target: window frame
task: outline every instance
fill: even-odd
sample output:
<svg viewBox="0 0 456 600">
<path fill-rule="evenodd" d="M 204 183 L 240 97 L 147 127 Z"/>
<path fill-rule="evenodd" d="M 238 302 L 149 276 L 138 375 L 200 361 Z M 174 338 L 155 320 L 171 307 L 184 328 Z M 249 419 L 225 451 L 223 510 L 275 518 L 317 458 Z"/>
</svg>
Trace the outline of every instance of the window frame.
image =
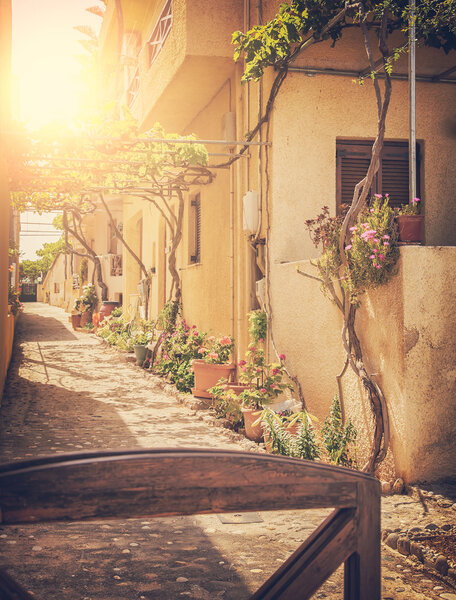
<svg viewBox="0 0 456 600">
<path fill-rule="evenodd" d="M 336 206 L 337 214 L 341 214 L 341 208 L 343 201 L 343 168 L 342 159 L 347 156 L 356 158 L 358 156 L 363 159 L 370 160 L 374 140 L 364 139 L 336 139 Z M 380 160 L 380 167 L 374 179 L 371 194 L 382 193 L 382 189 L 384 170 L 382 161 L 397 157 L 402 159 L 406 158 L 407 164 L 406 168 L 407 188 L 408 191 L 408 141 L 398 140 L 385 140 Z M 421 153 L 420 143 L 417 142 L 417 196 L 420 197 L 421 163 Z M 407 198 L 401 197 L 396 201 L 394 197 L 394 192 L 391 198 L 391 205 L 395 207 L 408 202 L 409 200 L 407 191 Z M 359 175 L 358 182 L 362 179 L 364 175 Z M 405 168 L 400 176 L 404 176 Z M 385 190 L 383 193 L 389 192 L 389 190 Z M 352 196 L 349 202 L 351 205 Z"/>
</svg>

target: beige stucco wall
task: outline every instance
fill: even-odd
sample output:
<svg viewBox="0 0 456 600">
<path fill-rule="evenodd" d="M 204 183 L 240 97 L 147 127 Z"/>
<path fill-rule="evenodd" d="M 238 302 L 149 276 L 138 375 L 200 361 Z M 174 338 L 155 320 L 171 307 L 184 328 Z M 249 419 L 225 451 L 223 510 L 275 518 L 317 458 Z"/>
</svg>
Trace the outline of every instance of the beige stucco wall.
<svg viewBox="0 0 456 600">
<path fill-rule="evenodd" d="M 456 387 L 456 344 L 454 336 L 456 329 L 456 307 L 454 303 L 456 288 L 456 247 L 402 247 L 398 274 L 386 285 L 365 295 L 356 322 L 368 368 L 384 391 L 388 403 L 391 432 L 391 448 L 393 452 L 382 471 L 384 476 L 398 474 L 408 481 L 445 479 L 456 476 L 456 406 L 454 402 Z M 299 274 L 296 269 L 312 274 L 314 270 L 307 260 L 275 266 L 273 270 L 274 334 L 279 348 L 286 348 L 287 364 L 291 370 L 299 375 L 308 409 L 322 421 L 327 413 L 332 399 L 338 391 L 336 377 L 341 371 L 345 361 L 341 340 L 342 319 L 338 309 L 319 291 L 319 283 Z M 343 399 L 346 412 L 358 428 L 361 465 L 366 456 L 366 439 L 370 439 L 371 420 L 369 406 L 356 378 L 348 371 L 343 380 Z"/>
</svg>

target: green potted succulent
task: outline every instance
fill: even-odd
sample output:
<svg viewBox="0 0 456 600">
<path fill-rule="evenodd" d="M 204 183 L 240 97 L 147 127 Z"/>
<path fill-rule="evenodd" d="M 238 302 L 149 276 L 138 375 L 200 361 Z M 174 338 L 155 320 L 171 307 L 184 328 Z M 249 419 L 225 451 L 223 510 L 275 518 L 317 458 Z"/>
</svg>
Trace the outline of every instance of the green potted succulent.
<svg viewBox="0 0 456 600">
<path fill-rule="evenodd" d="M 147 355 L 148 345 L 154 340 L 155 328 L 155 324 L 152 322 L 144 321 L 137 324 L 137 328 L 131 329 L 129 343 L 132 347 L 135 353 L 136 359 L 136 364 L 139 366 L 143 366 L 145 360 Z"/>
<path fill-rule="evenodd" d="M 421 202 L 420 198 L 413 198 L 409 204 L 403 205 L 395 211 L 396 216 L 395 219 L 398 227 L 399 241 L 403 243 L 422 243 L 423 239 L 423 231 L 424 215 L 421 214 Z"/>
</svg>

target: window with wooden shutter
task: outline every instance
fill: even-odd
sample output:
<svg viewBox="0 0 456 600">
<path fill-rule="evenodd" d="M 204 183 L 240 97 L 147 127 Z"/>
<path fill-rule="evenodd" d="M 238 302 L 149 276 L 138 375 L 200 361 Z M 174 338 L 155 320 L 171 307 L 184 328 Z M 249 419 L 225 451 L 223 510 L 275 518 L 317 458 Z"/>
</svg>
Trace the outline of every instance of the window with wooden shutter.
<svg viewBox="0 0 456 600">
<path fill-rule="evenodd" d="M 197 263 L 201 262 L 201 201 L 200 194 L 198 194 L 193 198 L 191 199 L 190 206 L 189 233 L 190 257 L 190 263 Z"/>
<path fill-rule="evenodd" d="M 379 169 L 372 186 L 371 195 L 376 193 L 389 194 L 391 206 L 399 206 L 409 202 L 409 173 L 408 142 L 385 141 Z M 366 140 L 344 140 L 336 142 L 336 196 L 338 213 L 342 204 L 351 204 L 356 184 L 363 179 L 367 172 L 371 156 L 373 142 Z M 417 193 L 419 197 L 420 168 L 419 153 L 419 147 L 417 143 Z"/>
</svg>

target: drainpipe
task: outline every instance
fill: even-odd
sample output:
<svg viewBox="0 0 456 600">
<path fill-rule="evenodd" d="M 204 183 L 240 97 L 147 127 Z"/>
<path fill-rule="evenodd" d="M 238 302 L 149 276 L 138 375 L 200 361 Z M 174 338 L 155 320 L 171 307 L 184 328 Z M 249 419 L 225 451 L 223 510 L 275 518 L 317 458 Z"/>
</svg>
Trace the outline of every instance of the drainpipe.
<svg viewBox="0 0 456 600">
<path fill-rule="evenodd" d="M 416 68 L 415 15 L 415 0 L 410 0 L 409 41 L 409 203 L 416 197 L 416 105 Z"/>
<path fill-rule="evenodd" d="M 231 336 L 233 340 L 235 337 L 235 288 L 234 284 L 235 276 L 235 250 L 234 227 L 234 221 L 235 217 L 234 212 L 235 197 L 234 192 L 234 168 L 232 163 L 229 168 L 230 192 L 229 190 L 230 230 L 230 286 L 231 308 Z"/>
</svg>

